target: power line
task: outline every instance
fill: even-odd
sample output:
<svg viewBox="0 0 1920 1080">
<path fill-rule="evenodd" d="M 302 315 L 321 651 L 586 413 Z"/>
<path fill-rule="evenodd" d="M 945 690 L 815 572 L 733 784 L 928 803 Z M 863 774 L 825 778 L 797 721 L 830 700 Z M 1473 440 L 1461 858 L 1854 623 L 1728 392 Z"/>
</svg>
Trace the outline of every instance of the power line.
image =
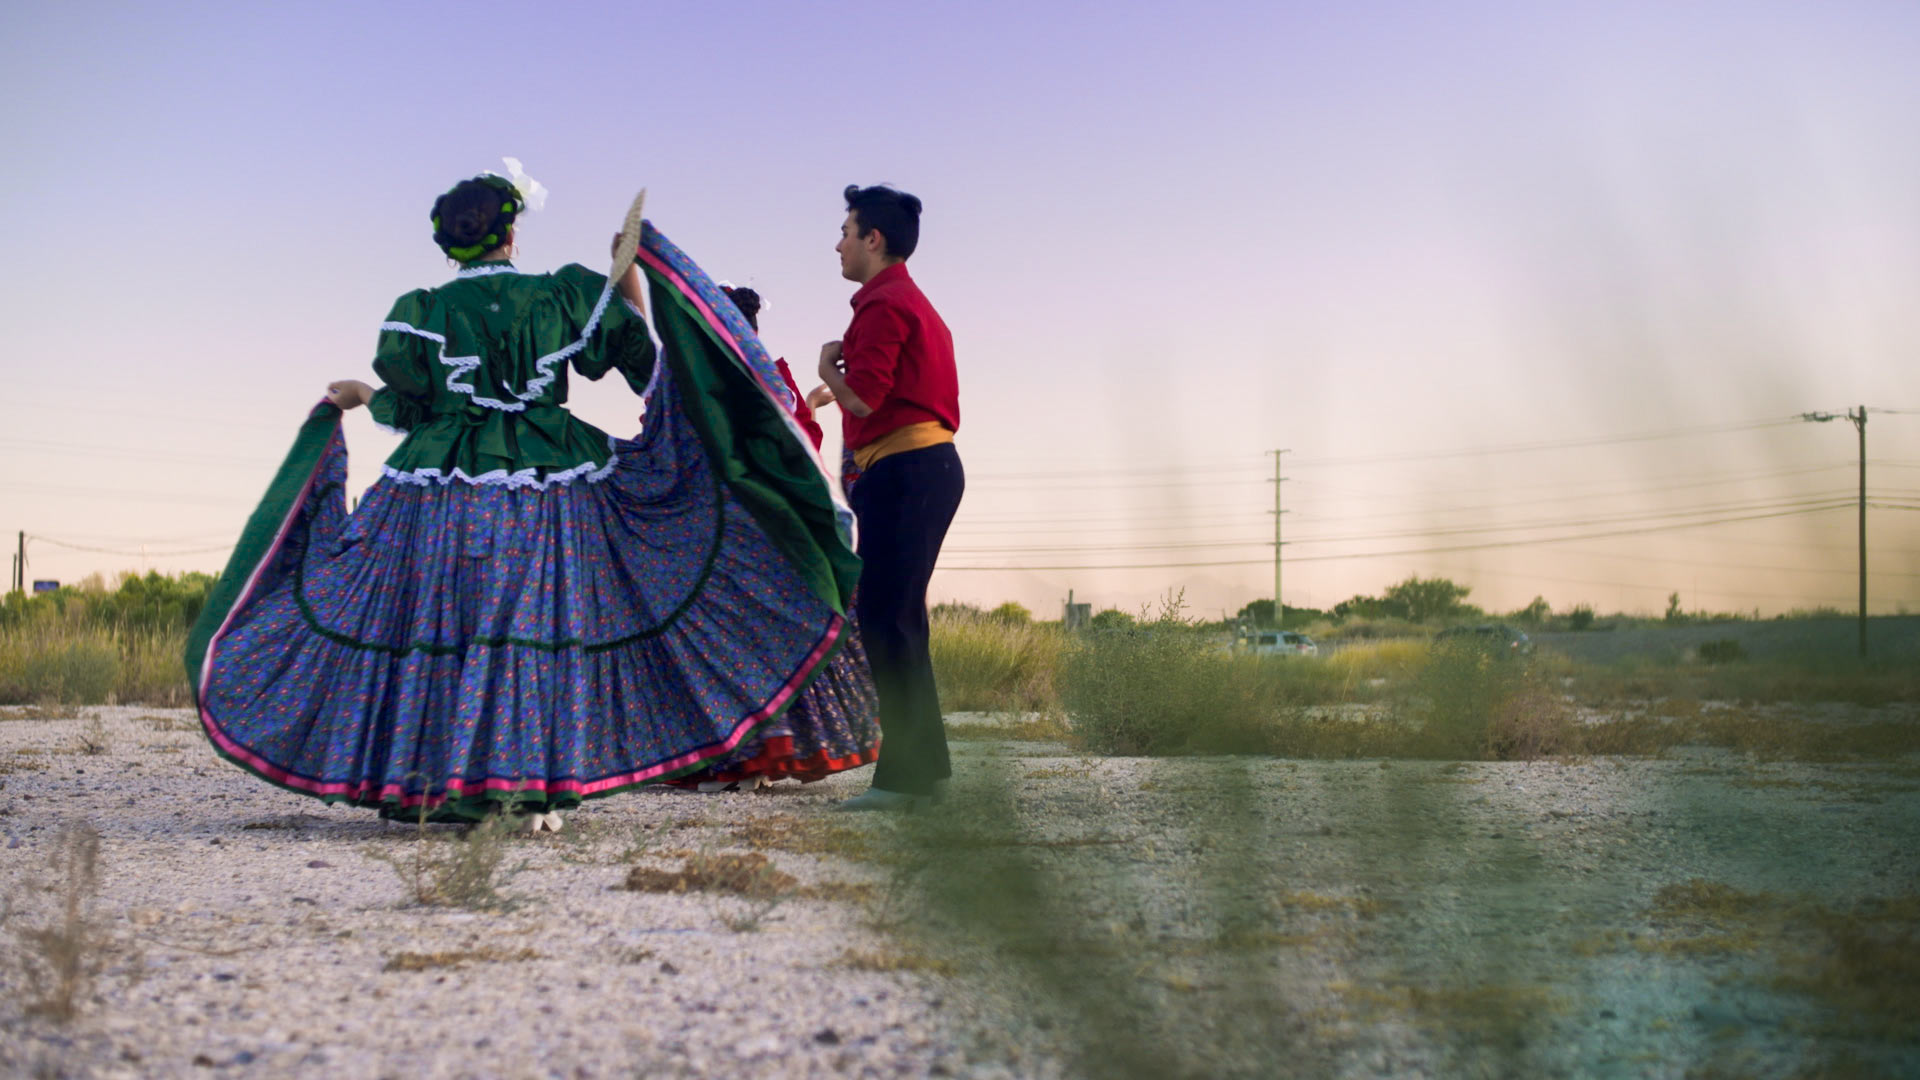
<svg viewBox="0 0 1920 1080">
<path fill-rule="evenodd" d="M 124 460 L 180 462 L 187 464 L 270 469 L 275 463 L 262 457 L 253 458 L 217 455 L 181 454 L 142 448 L 127 448 L 33 440 L 0 438 L 0 445 L 31 451 L 39 450 L 56 453 L 62 456 L 77 456 Z"/>
<path fill-rule="evenodd" d="M 93 553 L 155 558 L 161 558 L 229 551 L 235 547 L 234 543 L 180 550 L 123 549 L 81 544 L 33 534 L 27 534 L 27 539 L 34 542 L 48 544 L 65 549 Z"/>
<path fill-rule="evenodd" d="M 1569 536 L 1535 538 L 1405 550 L 1300 556 L 1294 557 L 1293 562 L 1320 562 L 1453 553 L 1657 533 L 1748 521 L 1823 513 L 1853 506 L 1850 500 L 1820 507 L 1736 516 L 1704 521 L 1616 530 Z M 1243 559 L 1200 562 L 1108 565 L 1016 566 L 940 566 L 941 570 L 964 571 L 1074 571 L 1199 568 L 1268 565 L 1267 559 L 1249 560 Z"/>
<path fill-rule="evenodd" d="M 67 485 L 44 485 L 9 483 L 0 483 L 0 489 L 22 491 L 59 497 L 71 497 L 84 496 L 110 498 L 124 501 L 178 503 L 219 506 L 231 506 L 243 504 L 249 500 L 241 496 L 229 496 L 213 497 L 162 492 L 71 487 Z"/>
<path fill-rule="evenodd" d="M 1780 500 L 1765 500 L 1723 504 L 1692 509 L 1635 513 L 1564 520 L 1540 521 L 1493 525 L 1406 530 L 1369 534 L 1296 537 L 1287 545 L 1360 542 L 1434 536 L 1450 536 L 1569 528 L 1773 510 L 1811 508 L 1851 497 L 1844 495 L 1826 495 Z M 953 554 L 964 555 L 1097 551 L 1210 549 L 1273 545 L 1271 540 L 1145 543 L 1138 545 L 1051 545 L 1023 547 L 951 549 Z"/>
<path fill-rule="evenodd" d="M 1796 416 L 1732 424 L 1707 426 L 1613 436 L 1517 443 L 1463 449 L 1422 451 L 1380 455 L 1303 459 L 1295 464 L 1305 467 L 1336 467 L 1413 460 L 1428 460 L 1579 448 L 1751 431 L 1799 424 L 1802 420 Z"/>
</svg>

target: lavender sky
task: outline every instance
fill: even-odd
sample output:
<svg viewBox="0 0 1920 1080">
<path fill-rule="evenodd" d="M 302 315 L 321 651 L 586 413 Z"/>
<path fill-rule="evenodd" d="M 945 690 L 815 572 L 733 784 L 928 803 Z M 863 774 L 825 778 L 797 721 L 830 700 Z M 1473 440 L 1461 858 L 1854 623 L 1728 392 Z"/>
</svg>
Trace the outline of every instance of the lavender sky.
<svg viewBox="0 0 1920 1080">
<path fill-rule="evenodd" d="M 1130 608 L 1173 586 L 1206 616 L 1272 593 L 1270 448 L 1286 448 L 1287 603 L 1324 606 L 1415 573 L 1454 576 L 1483 604 L 1659 610 L 1676 590 L 1687 608 L 1776 610 L 1852 602 L 1854 529 L 1853 494 L 1854 431 L 1847 423 L 1753 425 L 1846 406 L 1920 410 L 1920 8 L 1904 3 L 1501 4 L 1440 4 L 10 4 L 0 16 L 0 88 L 14 255 L 0 272 L 7 394 L 0 410 L 0 529 L 32 533 L 30 576 L 67 580 L 127 568 L 216 569 L 311 402 L 331 378 L 366 377 L 377 325 L 394 295 L 448 278 L 424 218 L 438 191 L 513 154 L 554 193 L 522 230 L 520 266 L 598 265 L 628 199 L 645 185 L 652 219 L 713 274 L 763 291 L 765 339 L 804 374 L 849 314 L 833 250 L 845 183 L 894 181 L 928 205 L 913 272 L 953 327 L 961 364 L 968 495 L 934 584 L 934 599 L 1017 600 L 1050 615 L 1064 596 Z M 1889 506 L 1920 504 L 1920 412 L 1869 414 L 1870 491 Z M 1873 509 L 1874 611 L 1920 603 L 1920 513 Z M 610 431 L 630 432 L 635 407 L 621 386 L 576 384 L 577 410 Z M 356 413 L 347 422 L 357 482 L 367 484 L 395 443 Z M 1815 512 L 1683 529 L 1676 524 L 1812 508 Z"/>
</svg>

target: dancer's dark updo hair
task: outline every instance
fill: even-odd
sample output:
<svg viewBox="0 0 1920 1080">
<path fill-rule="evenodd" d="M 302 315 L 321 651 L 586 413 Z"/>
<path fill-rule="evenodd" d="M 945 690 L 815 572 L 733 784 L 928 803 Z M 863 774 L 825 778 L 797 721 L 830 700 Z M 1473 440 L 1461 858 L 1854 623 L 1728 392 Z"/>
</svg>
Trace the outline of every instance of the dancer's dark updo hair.
<svg viewBox="0 0 1920 1080">
<path fill-rule="evenodd" d="M 722 290 L 734 304 L 754 330 L 758 331 L 757 315 L 762 306 L 762 299 L 756 291 L 747 287 L 722 286 Z"/>
<path fill-rule="evenodd" d="M 469 262 L 504 243 L 517 215 L 526 207 L 523 199 L 507 178 L 493 175 L 483 175 L 459 183 L 435 201 L 430 217 L 434 228 L 434 241 L 451 258 L 464 263 Z"/>
</svg>

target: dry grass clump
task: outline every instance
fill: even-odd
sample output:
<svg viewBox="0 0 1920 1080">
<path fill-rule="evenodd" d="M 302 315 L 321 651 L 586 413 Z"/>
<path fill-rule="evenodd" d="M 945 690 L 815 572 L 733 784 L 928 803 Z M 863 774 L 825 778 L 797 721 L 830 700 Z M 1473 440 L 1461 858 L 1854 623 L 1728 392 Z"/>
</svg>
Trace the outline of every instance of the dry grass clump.
<svg viewBox="0 0 1920 1080">
<path fill-rule="evenodd" d="M 541 955 L 529 947 L 513 950 L 484 946 L 477 948 L 426 953 L 400 952 L 388 958 L 381 970 L 385 972 L 413 972 L 442 969 L 457 969 L 469 964 L 519 962 L 541 959 Z"/>
<path fill-rule="evenodd" d="M 0 708 L 0 721 L 35 721 L 76 719 L 79 714 L 76 710 L 63 707 L 40 705 L 32 705 L 18 708 Z"/>
<path fill-rule="evenodd" d="M 757 851 L 771 850 L 806 855 L 828 855 L 855 861 L 873 861 L 878 856 L 872 834 L 858 827 L 816 817 L 802 817 L 790 814 L 776 814 L 747 821 L 736 827 L 732 835 L 733 842 Z"/>
<path fill-rule="evenodd" d="M 798 883 L 794 877 L 774 867 L 766 855 L 756 852 L 744 853 L 696 853 L 686 856 L 680 869 L 671 871 L 642 866 L 630 869 L 623 887 L 630 891 L 661 893 L 711 892 L 724 893 L 760 900 L 768 900 L 791 895 Z"/>
<path fill-rule="evenodd" d="M 74 1019 L 89 988 L 103 966 L 107 938 L 91 912 L 100 884 L 100 835 L 88 824 L 79 824 L 66 827 L 59 836 L 49 861 L 52 883 L 44 888 L 56 896 L 57 908 L 43 924 L 36 926 L 24 924 L 9 897 L 4 916 L 20 946 L 16 954 L 28 995 L 25 1012 L 63 1023 Z"/>
<path fill-rule="evenodd" d="M 1698 878 L 1659 889 L 1648 910 L 1657 934 L 1631 942 L 1642 952 L 1688 955 L 1743 953 L 1769 958 L 1775 973 L 1765 980 L 1771 986 L 1803 995 L 1825 1012 L 1827 1035 L 1901 1039 L 1920 1029 L 1920 894 L 1860 900 L 1842 908 L 1807 898 L 1745 892 L 1724 884 Z M 1624 944 L 1617 935 L 1596 944 L 1595 949 Z"/>
<path fill-rule="evenodd" d="M 42 758 L 45 752 L 35 748 L 15 750 L 12 755 L 0 758 L 0 775 L 24 771 L 44 771 L 48 766 Z"/>
<path fill-rule="evenodd" d="M 1395 1013 L 1410 1015 L 1423 1026 L 1445 1033 L 1510 1039 L 1521 1035 L 1545 1017 L 1567 1011 L 1566 1003 L 1543 986 L 1489 984 L 1466 987 L 1433 988 L 1414 985 L 1397 985 L 1379 988 L 1344 985 L 1339 988 L 1344 997 L 1372 1014 Z"/>
</svg>

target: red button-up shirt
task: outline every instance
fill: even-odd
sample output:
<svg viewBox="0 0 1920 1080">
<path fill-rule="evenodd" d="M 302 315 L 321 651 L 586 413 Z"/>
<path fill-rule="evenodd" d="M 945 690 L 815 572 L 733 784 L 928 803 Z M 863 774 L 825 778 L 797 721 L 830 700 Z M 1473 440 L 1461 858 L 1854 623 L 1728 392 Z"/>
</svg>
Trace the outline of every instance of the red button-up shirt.
<svg viewBox="0 0 1920 1080">
<path fill-rule="evenodd" d="M 951 332 L 908 273 L 904 262 L 884 268 L 850 298 L 854 313 L 841 345 L 846 384 L 872 412 L 864 418 L 842 409 L 844 445 L 856 450 L 903 426 L 935 420 L 956 433 L 959 426 L 958 383 Z"/>
</svg>

